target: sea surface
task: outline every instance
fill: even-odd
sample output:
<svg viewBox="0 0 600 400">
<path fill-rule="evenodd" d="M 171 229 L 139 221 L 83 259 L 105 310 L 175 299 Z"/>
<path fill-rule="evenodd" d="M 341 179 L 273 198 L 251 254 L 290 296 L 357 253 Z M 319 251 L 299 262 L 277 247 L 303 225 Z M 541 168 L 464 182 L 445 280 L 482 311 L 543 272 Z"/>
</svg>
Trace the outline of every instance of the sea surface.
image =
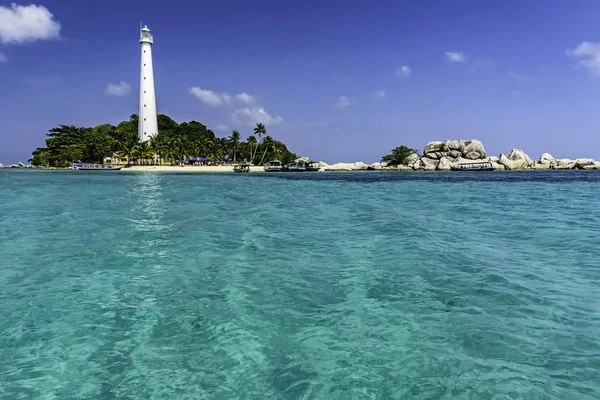
<svg viewBox="0 0 600 400">
<path fill-rule="evenodd" d="M 12 399 L 600 399 L 600 171 L 457 173 L 405 173 L 203 174 L 0 170 L 0 399 Z"/>
</svg>

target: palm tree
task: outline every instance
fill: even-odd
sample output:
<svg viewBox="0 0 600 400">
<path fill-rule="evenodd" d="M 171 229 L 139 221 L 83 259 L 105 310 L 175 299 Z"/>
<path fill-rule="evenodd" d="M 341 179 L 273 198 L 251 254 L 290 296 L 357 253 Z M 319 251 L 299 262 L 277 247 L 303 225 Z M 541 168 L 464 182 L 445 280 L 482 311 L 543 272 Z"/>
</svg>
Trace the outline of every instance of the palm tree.
<svg viewBox="0 0 600 400">
<path fill-rule="evenodd" d="M 137 134 L 131 134 L 127 139 L 119 153 L 121 157 L 127 157 L 127 165 L 130 165 L 131 160 L 132 156 L 136 155 L 139 141 Z"/>
<path fill-rule="evenodd" d="M 122 151 L 127 141 L 127 137 L 125 133 L 121 131 L 117 130 L 113 135 L 113 138 L 111 146 L 111 151 L 118 154 Z"/>
<path fill-rule="evenodd" d="M 262 165 L 264 158 L 266 154 L 269 149 L 273 150 L 274 146 L 274 142 L 271 136 L 266 136 L 263 141 L 263 144 L 265 144 L 265 150 L 262 157 L 259 165 Z"/>
<path fill-rule="evenodd" d="M 248 159 L 251 159 L 253 155 L 253 145 L 257 144 L 257 140 L 255 136 L 254 135 L 250 135 L 247 139 L 247 146 L 246 151 L 250 150 L 249 151 L 249 154 L 245 154 L 248 155 Z M 245 159 L 247 158 L 245 157 L 244 157 Z"/>
<path fill-rule="evenodd" d="M 231 136 L 230 135 L 230 140 L 234 148 L 234 154 L 233 161 L 236 162 L 237 150 L 238 145 L 241 137 L 239 131 L 235 130 L 233 130 Z"/>
<path fill-rule="evenodd" d="M 169 141 L 167 145 L 167 154 L 171 160 L 171 164 L 174 164 L 176 160 L 183 161 L 184 151 L 184 146 L 183 141 L 180 137 L 176 136 Z"/>
<path fill-rule="evenodd" d="M 146 141 L 143 141 L 138 143 L 135 149 L 136 153 L 139 158 L 141 162 L 145 164 L 147 160 L 152 158 L 154 155 L 154 151 L 151 146 L 150 142 Z"/>
<path fill-rule="evenodd" d="M 261 123 L 257 123 L 254 129 L 254 132 L 257 136 L 258 134 L 258 141 L 256 147 L 256 148 L 252 157 L 252 161 L 254 160 L 256 153 L 257 149 L 258 151 L 258 146 L 262 135 L 267 133 L 265 125 Z"/>
<path fill-rule="evenodd" d="M 155 153 L 153 156 L 158 156 L 158 159 L 159 165 L 162 164 L 162 161 L 164 157 L 166 150 L 165 136 L 163 134 L 159 133 L 158 134 L 150 138 L 150 145 L 152 149 L 153 149 Z"/>
</svg>

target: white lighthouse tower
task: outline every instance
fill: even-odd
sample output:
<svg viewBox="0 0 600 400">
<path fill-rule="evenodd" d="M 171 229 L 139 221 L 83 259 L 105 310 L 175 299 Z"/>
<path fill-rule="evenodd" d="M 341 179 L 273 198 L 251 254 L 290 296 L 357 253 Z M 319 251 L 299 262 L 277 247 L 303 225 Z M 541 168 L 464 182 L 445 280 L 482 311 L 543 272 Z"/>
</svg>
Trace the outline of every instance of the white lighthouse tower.
<svg viewBox="0 0 600 400">
<path fill-rule="evenodd" d="M 141 52 L 140 89 L 139 117 L 138 130 L 138 135 L 141 141 L 145 142 L 157 134 L 158 130 L 155 92 L 153 72 L 152 55 L 153 36 L 146 25 L 141 30 L 140 36 Z"/>
</svg>

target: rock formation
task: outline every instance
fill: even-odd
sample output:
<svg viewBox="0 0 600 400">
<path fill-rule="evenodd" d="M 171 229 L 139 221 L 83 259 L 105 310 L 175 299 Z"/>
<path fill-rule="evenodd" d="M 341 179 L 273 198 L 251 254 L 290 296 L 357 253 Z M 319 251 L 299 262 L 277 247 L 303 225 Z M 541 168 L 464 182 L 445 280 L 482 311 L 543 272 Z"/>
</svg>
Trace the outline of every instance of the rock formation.
<svg viewBox="0 0 600 400">
<path fill-rule="evenodd" d="M 542 170 L 557 169 L 561 170 L 572 169 L 588 170 L 593 169 L 600 170 L 600 162 L 587 158 L 579 158 L 575 160 L 567 159 L 555 159 L 550 153 L 543 153 L 538 160 L 534 161 L 521 149 L 514 148 L 507 153 L 496 156 L 487 156 L 485 149 L 481 141 L 475 140 L 446 140 L 429 142 L 423 150 L 423 155 L 411 154 L 405 165 L 388 166 L 378 162 L 368 165 L 362 162 L 350 163 L 338 163 L 330 165 L 320 161 L 321 171 L 358 171 L 363 170 L 428 171 L 451 171 L 451 165 L 476 161 L 489 162 L 495 170 Z"/>
<path fill-rule="evenodd" d="M 490 162 L 495 170 L 522 170 L 575 169 L 600 169 L 600 162 L 592 159 L 582 158 L 574 160 L 566 159 L 555 159 L 552 155 L 545 153 L 535 162 L 521 149 L 512 149 L 509 153 L 496 156 L 487 156 L 485 149 L 481 141 L 475 140 L 445 140 L 429 142 L 425 147 L 422 155 L 412 154 L 405 165 L 387 167 L 380 164 L 376 168 L 372 165 L 370 169 L 414 170 L 429 171 L 433 170 L 448 171 L 451 165 L 476 161 Z"/>
</svg>

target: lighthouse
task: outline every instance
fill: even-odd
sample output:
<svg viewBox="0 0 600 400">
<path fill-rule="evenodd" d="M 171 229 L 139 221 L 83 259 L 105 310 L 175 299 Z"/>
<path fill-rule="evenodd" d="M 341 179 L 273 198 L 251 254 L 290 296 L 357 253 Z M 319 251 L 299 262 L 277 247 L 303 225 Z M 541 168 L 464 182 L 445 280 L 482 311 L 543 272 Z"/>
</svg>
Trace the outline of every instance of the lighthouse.
<svg viewBox="0 0 600 400">
<path fill-rule="evenodd" d="M 140 89 L 138 135 L 141 141 L 145 142 L 157 134 L 158 130 L 155 92 L 153 72 L 152 55 L 153 36 L 147 26 L 143 26 L 140 33 L 141 55 L 140 84 Z"/>
</svg>

